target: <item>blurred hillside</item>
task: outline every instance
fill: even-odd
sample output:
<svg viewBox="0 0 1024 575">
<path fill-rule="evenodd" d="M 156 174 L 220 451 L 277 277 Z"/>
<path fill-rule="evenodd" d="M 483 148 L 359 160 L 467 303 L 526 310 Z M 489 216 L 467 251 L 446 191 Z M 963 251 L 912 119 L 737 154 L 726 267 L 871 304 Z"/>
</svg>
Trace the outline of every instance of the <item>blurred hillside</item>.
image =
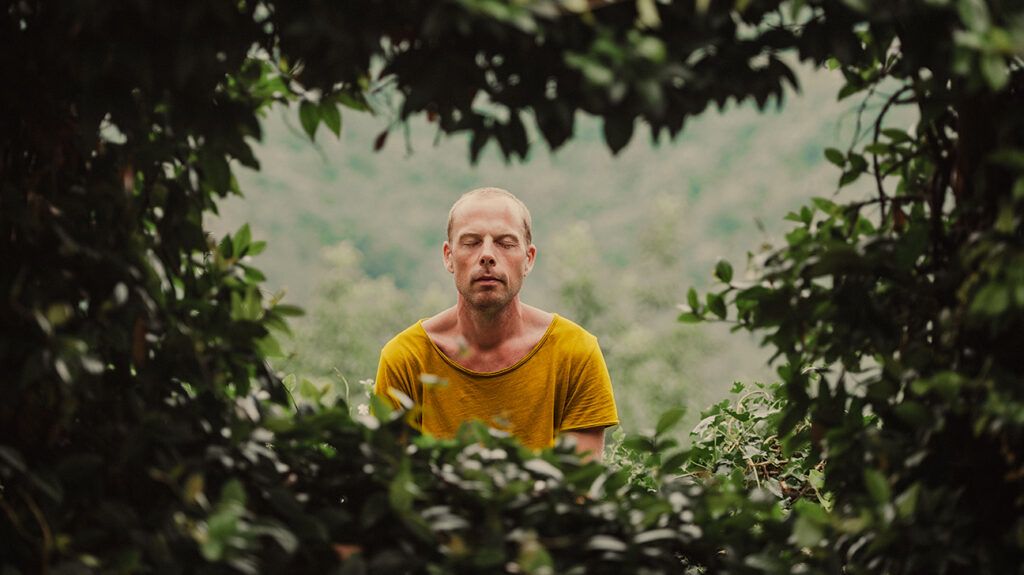
<svg viewBox="0 0 1024 575">
<path fill-rule="evenodd" d="M 645 128 L 639 126 L 631 144 L 616 158 L 604 147 L 599 123 L 579 117 L 576 136 L 568 146 L 552 155 L 539 140 L 526 163 L 508 165 L 488 146 L 477 166 L 469 165 L 467 139 L 438 137 L 434 126 L 422 121 L 392 130 L 382 151 L 372 151 L 374 138 L 388 126 L 385 118 L 351 112 L 345 115 L 340 140 L 321 128 L 314 146 L 300 130 L 295 110 L 274 109 L 265 120 L 264 142 L 257 149 L 261 172 L 240 171 L 238 175 L 245 197 L 226 200 L 209 228 L 221 235 L 249 222 L 256 238 L 268 240 L 268 249 L 255 263 L 267 274 L 269 289 L 287 288 L 286 300 L 307 307 L 311 313 L 299 326 L 298 356 L 285 366 L 328 378 L 331 363 L 350 381 L 374 376 L 376 351 L 393 331 L 454 302 L 451 280 L 440 264 L 447 209 L 462 192 L 484 185 L 504 187 L 519 195 L 532 210 L 539 261 L 523 294 L 524 300 L 578 320 L 602 338 L 626 425 L 643 426 L 649 413 L 679 402 L 691 406 L 690 419 L 737 380 L 772 379 L 765 353 L 743 334 L 728 334 L 726 326 L 681 326 L 674 321 L 689 285 L 707 286 L 715 261 L 721 256 L 732 260 L 741 278 L 748 252 L 781 239 L 785 214 L 814 196 L 832 196 L 839 172 L 824 160 L 823 150 L 830 146 L 846 148 L 853 133 L 857 100 L 836 102 L 839 74 L 802 72 L 802 93 L 789 96 L 782 109 L 759 113 L 751 106 L 708 112 L 688 124 L 677 141 L 652 144 Z M 324 248 L 345 244 L 326 258 Z M 343 342 L 330 336 L 345 331 Z"/>
</svg>

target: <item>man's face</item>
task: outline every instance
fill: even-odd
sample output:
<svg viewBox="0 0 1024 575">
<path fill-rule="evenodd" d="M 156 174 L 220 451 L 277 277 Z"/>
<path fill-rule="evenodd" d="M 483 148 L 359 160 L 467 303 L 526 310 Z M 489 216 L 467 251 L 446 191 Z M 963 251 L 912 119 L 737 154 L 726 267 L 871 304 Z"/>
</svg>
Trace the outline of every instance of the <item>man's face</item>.
<svg viewBox="0 0 1024 575">
<path fill-rule="evenodd" d="M 444 260 L 448 271 L 454 274 L 456 287 L 463 300 L 474 308 L 485 310 L 500 310 L 518 295 L 525 277 L 532 267 L 536 252 L 534 245 L 526 245 L 523 216 L 517 205 L 511 199 L 499 196 L 481 196 L 465 200 L 458 206 L 452 220 L 451 238 L 444 245 Z"/>
</svg>

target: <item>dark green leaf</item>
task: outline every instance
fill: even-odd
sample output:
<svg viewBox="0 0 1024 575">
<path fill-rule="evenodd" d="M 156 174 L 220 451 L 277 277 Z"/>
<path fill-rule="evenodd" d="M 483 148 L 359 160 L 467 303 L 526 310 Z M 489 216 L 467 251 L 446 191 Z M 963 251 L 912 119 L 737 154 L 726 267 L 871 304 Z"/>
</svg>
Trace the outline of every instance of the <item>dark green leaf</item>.
<svg viewBox="0 0 1024 575">
<path fill-rule="evenodd" d="M 724 259 L 720 259 L 717 263 L 715 269 L 715 277 L 725 284 L 729 284 L 733 277 L 733 269 L 730 263 Z"/>
<path fill-rule="evenodd" d="M 832 163 L 841 168 L 845 166 L 846 162 L 846 158 L 844 153 L 839 150 L 835 148 L 827 148 L 824 153 L 827 160 Z"/>
<path fill-rule="evenodd" d="M 843 173 L 840 179 L 839 184 L 840 187 L 843 187 L 852 183 L 858 179 L 862 172 L 857 170 L 851 170 Z"/>
<path fill-rule="evenodd" d="M 330 100 L 325 100 L 320 103 L 319 108 L 319 113 L 320 117 L 324 123 L 336 136 L 340 136 L 342 121 L 341 113 L 337 104 Z"/>
<path fill-rule="evenodd" d="M 300 122 L 303 129 L 307 134 L 311 140 L 315 140 L 315 134 L 319 123 L 321 119 L 320 111 L 317 105 L 307 99 L 300 103 L 299 114 Z"/>
<path fill-rule="evenodd" d="M 706 296 L 708 308 L 709 310 L 721 319 L 725 319 L 727 315 L 727 311 L 724 299 L 721 294 L 709 293 Z"/>
<path fill-rule="evenodd" d="M 628 144 L 633 134 L 634 126 L 634 121 L 632 116 L 624 114 L 617 114 L 605 118 L 603 130 L 605 139 L 607 144 L 613 153 L 617 153 Z"/>
</svg>

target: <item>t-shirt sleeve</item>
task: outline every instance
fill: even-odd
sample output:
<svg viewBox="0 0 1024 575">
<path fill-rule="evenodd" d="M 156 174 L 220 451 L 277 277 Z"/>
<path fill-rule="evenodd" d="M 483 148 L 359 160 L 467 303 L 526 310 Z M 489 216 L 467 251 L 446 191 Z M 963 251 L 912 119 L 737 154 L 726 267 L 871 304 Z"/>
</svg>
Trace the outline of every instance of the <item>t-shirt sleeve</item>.
<svg viewBox="0 0 1024 575">
<path fill-rule="evenodd" d="M 609 373 L 600 348 L 594 338 L 577 377 L 570 384 L 570 388 L 559 432 L 617 425 L 619 422 Z"/>
<path fill-rule="evenodd" d="M 400 359 L 401 355 L 394 341 L 385 345 L 381 352 L 374 387 L 374 394 L 385 400 L 395 409 L 399 409 L 401 406 L 398 399 L 392 391 L 397 391 L 411 398 L 413 394 L 407 371 L 402 367 Z"/>
</svg>

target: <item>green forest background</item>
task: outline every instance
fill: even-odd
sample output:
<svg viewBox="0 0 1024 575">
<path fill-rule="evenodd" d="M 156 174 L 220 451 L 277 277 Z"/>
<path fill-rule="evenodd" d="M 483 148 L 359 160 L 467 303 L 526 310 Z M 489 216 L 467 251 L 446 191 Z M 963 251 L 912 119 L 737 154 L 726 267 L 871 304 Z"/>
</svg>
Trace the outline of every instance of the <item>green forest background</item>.
<svg viewBox="0 0 1024 575">
<path fill-rule="evenodd" d="M 579 116 L 573 144 L 553 154 L 538 147 L 521 163 L 505 163 L 493 143 L 475 166 L 465 162 L 469 136 L 439 137 L 433 125 L 421 119 L 388 134 L 384 148 L 374 152 L 373 142 L 391 125 L 386 98 L 376 102 L 377 115 L 347 113 L 340 139 L 321 129 L 312 147 L 293 110 L 274 108 L 264 120 L 264 141 L 255 148 L 261 171 L 235 167 L 244 197 L 230 197 L 207 227 L 217 238 L 249 222 L 255 237 L 269 242 L 254 264 L 266 273 L 268 289 L 285 291 L 284 301 L 305 307 L 308 315 L 293 324 L 295 337 L 283 345 L 290 358 L 274 367 L 359 404 L 360 382 L 374 377 L 379 347 L 401 329 L 454 303 L 451 279 L 440 264 L 444 225 L 450 204 L 464 191 L 486 185 L 505 187 L 520 196 L 532 210 L 539 266 L 524 289 L 523 300 L 576 320 L 598 336 L 612 375 L 623 428 L 630 432 L 648 429 L 667 406 L 687 406 L 680 437 L 698 421 L 700 410 L 726 396 L 733 381 L 772 381 L 767 352 L 747 333 L 730 333 L 728 324 L 685 325 L 676 321 L 688 287 L 706 288 L 719 257 L 740 263 L 779 245 L 788 226 L 784 216 L 815 196 L 831 197 L 837 191 L 837 169 L 825 160 L 822 149 L 850 147 L 860 100 L 835 101 L 842 75 L 800 69 L 801 94 L 791 94 L 783 109 L 731 105 L 691 121 L 676 141 L 655 143 L 642 135 L 616 157 L 607 151 L 598 122 Z M 862 190 L 850 185 L 842 193 L 854 198 Z"/>
</svg>

